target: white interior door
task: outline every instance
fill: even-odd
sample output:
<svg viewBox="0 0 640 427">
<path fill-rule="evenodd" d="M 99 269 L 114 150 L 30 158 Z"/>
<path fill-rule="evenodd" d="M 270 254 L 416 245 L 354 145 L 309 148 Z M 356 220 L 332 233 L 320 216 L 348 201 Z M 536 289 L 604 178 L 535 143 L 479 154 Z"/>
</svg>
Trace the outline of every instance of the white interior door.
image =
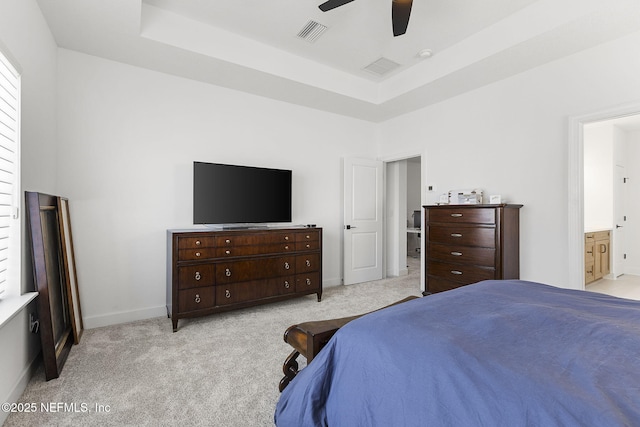
<svg viewBox="0 0 640 427">
<path fill-rule="evenodd" d="M 374 160 L 366 159 L 345 158 L 344 163 L 344 274 L 344 284 L 351 284 L 380 279 L 382 275 L 383 199 L 383 162 Z"/>
<path fill-rule="evenodd" d="M 626 248 L 625 235 L 626 219 L 626 183 L 625 170 L 624 166 L 616 165 L 614 185 L 614 215 L 615 227 L 612 234 L 613 238 L 611 244 L 612 268 L 611 274 L 615 277 L 619 276 L 625 273 Z"/>
</svg>

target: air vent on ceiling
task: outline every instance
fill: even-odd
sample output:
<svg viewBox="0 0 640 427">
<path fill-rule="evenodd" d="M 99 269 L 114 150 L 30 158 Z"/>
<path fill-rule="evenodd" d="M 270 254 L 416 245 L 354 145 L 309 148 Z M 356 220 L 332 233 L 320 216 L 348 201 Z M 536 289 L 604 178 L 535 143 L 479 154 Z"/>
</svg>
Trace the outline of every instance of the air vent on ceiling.
<svg viewBox="0 0 640 427">
<path fill-rule="evenodd" d="M 311 43 L 315 42 L 327 29 L 327 27 L 315 21 L 311 20 L 299 31 L 297 35 L 298 37 L 307 41 Z"/>
<path fill-rule="evenodd" d="M 382 57 L 363 68 L 365 70 L 379 76 L 384 76 L 402 65 L 386 58 Z"/>
</svg>

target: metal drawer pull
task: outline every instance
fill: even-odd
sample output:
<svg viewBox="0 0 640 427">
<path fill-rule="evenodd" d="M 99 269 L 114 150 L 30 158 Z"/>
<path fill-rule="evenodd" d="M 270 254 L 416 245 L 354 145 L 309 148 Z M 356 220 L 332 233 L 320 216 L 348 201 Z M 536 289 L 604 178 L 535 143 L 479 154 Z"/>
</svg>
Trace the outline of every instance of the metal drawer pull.
<svg viewBox="0 0 640 427">
<path fill-rule="evenodd" d="M 288 270 L 290 267 L 289 263 L 287 262 L 284 263 L 284 268 Z"/>
<path fill-rule="evenodd" d="M 456 251 L 452 252 L 451 251 L 451 255 L 456 256 L 461 256 L 464 254 L 460 252 L 454 252 Z"/>
<path fill-rule="evenodd" d="M 460 213 L 454 213 L 450 215 L 452 216 L 450 217 L 461 217 L 464 215 Z"/>
<path fill-rule="evenodd" d="M 607 246 L 605 244 L 601 244 L 600 247 L 600 253 L 604 254 L 605 253 L 607 252 Z"/>
<path fill-rule="evenodd" d="M 289 250 L 289 246 L 287 245 L 285 245 L 285 250 Z"/>
<path fill-rule="evenodd" d="M 229 277 L 230 277 L 232 273 L 231 273 L 230 269 L 226 268 L 225 273 L 226 276 Z"/>
<path fill-rule="evenodd" d="M 200 272 L 196 271 L 195 274 L 195 276 L 194 277 L 196 281 L 197 281 L 201 280 L 201 276 Z"/>
<path fill-rule="evenodd" d="M 200 240 L 196 240 L 195 243 L 196 247 L 197 246 L 201 245 L 201 241 Z"/>
<path fill-rule="evenodd" d="M 288 289 L 290 288 L 290 285 L 288 281 L 285 281 L 284 284 L 285 288 Z"/>
<path fill-rule="evenodd" d="M 461 271 L 455 270 L 451 270 L 451 273 L 457 275 L 462 275 L 463 273 Z"/>
<path fill-rule="evenodd" d="M 201 301 L 201 299 L 198 293 L 197 295 L 196 293 L 195 298 L 195 303 L 200 303 Z"/>
<path fill-rule="evenodd" d="M 231 243 L 230 239 L 226 239 L 225 242 L 226 243 L 228 244 Z"/>
<path fill-rule="evenodd" d="M 310 244 L 306 244 L 306 248 L 310 248 L 312 246 Z"/>
<path fill-rule="evenodd" d="M 225 296 L 226 298 L 230 298 L 231 296 L 231 294 L 229 290 L 227 288 L 225 291 Z"/>
<path fill-rule="evenodd" d="M 451 233 L 451 237 L 462 237 L 462 234 L 458 233 Z"/>
<path fill-rule="evenodd" d="M 310 260 L 307 259 L 306 262 L 306 266 L 309 267 L 311 266 L 311 264 Z"/>
<path fill-rule="evenodd" d="M 310 239 L 311 238 L 310 235 L 306 235 L 306 239 Z"/>
<path fill-rule="evenodd" d="M 284 239 L 288 241 L 289 240 L 289 236 L 285 236 Z"/>
<path fill-rule="evenodd" d="M 230 255 L 231 253 L 231 251 L 230 250 L 226 250 L 225 253 L 225 254 Z"/>
<path fill-rule="evenodd" d="M 306 284 L 309 285 L 311 285 L 311 279 L 309 278 L 306 279 Z"/>
<path fill-rule="evenodd" d="M 195 255 L 196 257 L 200 257 L 201 255 L 201 253 L 200 252 L 196 252 Z"/>
</svg>

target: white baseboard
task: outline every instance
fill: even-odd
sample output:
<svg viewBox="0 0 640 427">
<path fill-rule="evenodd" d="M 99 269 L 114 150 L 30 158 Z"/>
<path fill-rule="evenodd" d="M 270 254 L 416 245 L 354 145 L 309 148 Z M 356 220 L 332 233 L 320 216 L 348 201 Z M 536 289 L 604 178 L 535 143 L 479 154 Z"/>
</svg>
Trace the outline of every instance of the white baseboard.
<svg viewBox="0 0 640 427">
<path fill-rule="evenodd" d="M 335 278 L 333 279 L 323 280 L 323 288 L 331 287 L 336 286 L 342 285 L 342 279 L 340 278 Z"/>
<path fill-rule="evenodd" d="M 167 311 L 166 306 L 162 306 L 158 307 L 153 307 L 144 309 L 113 313 L 103 315 L 83 317 L 83 324 L 85 329 L 90 329 L 130 322 L 152 318 L 167 316 Z M 335 279 L 323 280 L 323 287 L 327 287 L 338 286 L 342 284 L 341 279 L 337 278 Z"/>
<path fill-rule="evenodd" d="M 640 276 L 640 269 L 636 268 L 628 268 L 626 272 L 623 274 L 628 275 Z"/>
<path fill-rule="evenodd" d="M 18 401 L 26 388 L 31 378 L 39 366 L 42 360 L 41 353 L 38 353 L 27 367 L 23 370 L 10 393 L 2 402 L 14 403 Z M 11 412 L 0 411 L 0 426 L 4 424 L 10 413 Z"/>
<path fill-rule="evenodd" d="M 388 269 L 386 277 L 396 277 L 405 276 L 409 274 L 408 268 L 405 267 L 398 270 L 398 274 L 396 276 L 395 271 L 389 271 Z"/>
<path fill-rule="evenodd" d="M 83 317 L 83 324 L 85 329 L 90 329 L 135 321 L 164 316 L 167 317 L 167 311 L 166 306 L 160 306 L 145 309 L 122 312 L 112 313 L 104 315 Z"/>
</svg>

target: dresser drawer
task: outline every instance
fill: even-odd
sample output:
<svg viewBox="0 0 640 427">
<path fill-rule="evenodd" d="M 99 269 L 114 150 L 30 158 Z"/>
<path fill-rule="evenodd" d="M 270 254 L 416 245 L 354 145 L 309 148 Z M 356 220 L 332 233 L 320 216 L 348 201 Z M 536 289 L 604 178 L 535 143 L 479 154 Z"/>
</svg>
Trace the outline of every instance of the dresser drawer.
<svg viewBox="0 0 640 427">
<path fill-rule="evenodd" d="M 294 252 L 296 243 L 278 243 L 276 244 L 272 244 L 254 245 L 244 246 L 222 247 L 216 248 L 216 258 L 232 257 L 253 255 L 281 253 Z"/>
<path fill-rule="evenodd" d="M 427 255 L 429 258 L 446 262 L 461 263 L 472 265 L 478 265 L 490 267 L 494 267 L 496 260 L 495 258 L 496 252 L 494 248 L 467 246 L 453 246 L 434 243 L 429 243 L 427 249 Z"/>
<path fill-rule="evenodd" d="M 292 232 L 271 232 L 265 233 L 248 234 L 244 235 L 240 234 L 236 235 L 232 234 L 221 236 L 217 236 L 215 239 L 216 246 L 221 247 L 228 247 L 252 245 L 260 245 L 282 243 L 294 243 L 296 240 L 296 233 Z"/>
<path fill-rule="evenodd" d="M 317 240 L 313 240 L 311 241 L 304 241 L 296 242 L 295 247 L 296 251 L 304 251 L 315 250 L 319 249 L 321 243 Z"/>
<path fill-rule="evenodd" d="M 450 207 L 452 208 L 434 209 L 428 210 L 428 222 L 445 222 L 450 224 L 455 223 L 491 224 L 495 224 L 496 222 L 495 208 L 460 208 Z"/>
<path fill-rule="evenodd" d="M 184 249 L 178 251 L 178 261 L 190 261 L 204 259 L 209 259 L 214 257 L 215 253 L 215 248 L 211 247 L 204 247 L 202 248 Z"/>
<path fill-rule="evenodd" d="M 248 245 L 257 244 L 259 240 L 256 235 L 250 234 L 246 235 L 239 234 L 235 234 L 231 235 L 215 236 L 215 245 L 218 247 L 231 247 Z"/>
<path fill-rule="evenodd" d="M 296 233 L 296 237 L 295 235 L 296 242 L 313 241 L 319 241 L 319 237 L 320 233 L 318 230 L 310 230 L 310 231 L 302 233 Z"/>
<path fill-rule="evenodd" d="M 217 305 L 221 306 L 249 301 L 293 293 L 295 292 L 295 280 L 294 276 L 287 276 L 265 280 L 236 283 L 232 283 L 216 287 L 216 297 Z"/>
<path fill-rule="evenodd" d="M 215 273 L 216 279 L 216 284 L 240 282 L 273 277 L 291 275 L 295 274 L 296 260 L 296 256 L 286 256 L 284 257 L 264 258 L 244 261 L 222 262 L 216 264 L 216 269 Z"/>
<path fill-rule="evenodd" d="M 213 307 L 215 303 L 215 296 L 214 287 L 205 287 L 203 288 L 196 288 L 179 291 L 179 297 L 178 295 L 179 303 L 178 302 L 180 314 L 181 313 L 200 310 Z"/>
<path fill-rule="evenodd" d="M 474 227 L 460 225 L 456 226 L 428 226 L 428 241 L 441 243 L 451 245 L 473 246 L 495 248 L 495 228 L 491 227 Z"/>
<path fill-rule="evenodd" d="M 178 237 L 178 250 L 187 249 L 197 249 L 206 247 L 210 247 L 214 246 L 214 237 L 199 236 L 201 237 L 188 236 L 190 237 Z"/>
<path fill-rule="evenodd" d="M 320 254 L 308 254 L 306 255 L 300 255 L 296 256 L 296 272 L 299 273 L 307 272 L 318 271 L 320 266 Z"/>
<path fill-rule="evenodd" d="M 448 280 L 463 283 L 473 283 L 484 280 L 495 279 L 495 269 L 491 268 L 472 266 L 460 264 L 427 260 L 426 274 L 430 276 L 436 276 Z"/>
<path fill-rule="evenodd" d="M 296 292 L 312 291 L 320 289 L 320 272 L 310 272 L 296 275 L 295 284 Z"/>
<path fill-rule="evenodd" d="M 182 289 L 205 286 L 211 286 L 215 284 L 214 265 L 212 264 L 201 264 L 189 266 L 178 267 L 179 284 L 179 288 Z"/>
</svg>

